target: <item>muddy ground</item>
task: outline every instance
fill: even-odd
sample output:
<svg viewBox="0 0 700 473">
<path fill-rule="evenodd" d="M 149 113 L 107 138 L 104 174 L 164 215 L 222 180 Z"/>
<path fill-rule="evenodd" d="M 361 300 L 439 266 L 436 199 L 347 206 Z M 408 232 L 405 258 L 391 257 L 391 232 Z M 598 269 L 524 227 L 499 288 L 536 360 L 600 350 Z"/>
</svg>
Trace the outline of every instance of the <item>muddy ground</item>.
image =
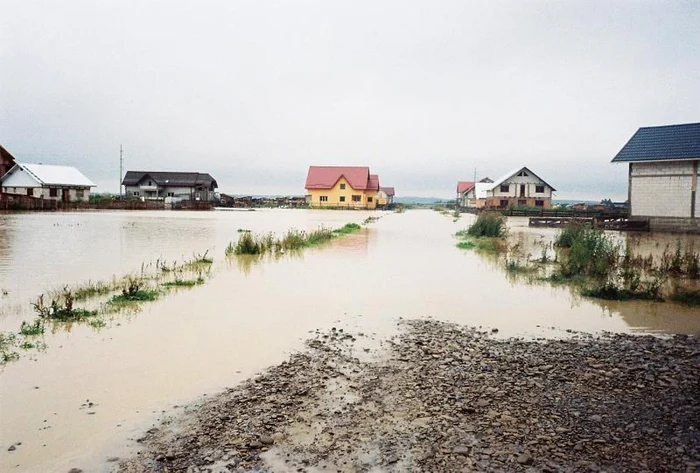
<svg viewBox="0 0 700 473">
<path fill-rule="evenodd" d="M 608 334 L 599 336 L 576 334 L 564 340 L 531 341 L 494 339 L 491 334 L 451 324 L 423 320 L 402 322 L 403 330 L 371 358 L 355 345 L 360 334 L 353 335 L 337 330 L 318 335 L 307 343 L 309 349 L 239 386 L 199 402 L 139 439 L 143 451 L 118 466 L 121 472 L 250 471 L 429 471 L 567 471 L 700 471 L 700 340 L 682 336 L 666 339 L 652 337 Z"/>
</svg>

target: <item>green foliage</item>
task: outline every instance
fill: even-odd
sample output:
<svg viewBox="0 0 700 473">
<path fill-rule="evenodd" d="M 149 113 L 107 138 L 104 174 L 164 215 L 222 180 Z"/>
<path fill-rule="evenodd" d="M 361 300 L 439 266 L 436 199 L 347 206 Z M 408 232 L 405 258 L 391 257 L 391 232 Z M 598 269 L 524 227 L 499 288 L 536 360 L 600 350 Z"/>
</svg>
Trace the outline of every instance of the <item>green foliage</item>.
<svg viewBox="0 0 700 473">
<path fill-rule="evenodd" d="M 554 242 L 554 246 L 561 248 L 571 248 L 573 242 L 583 237 L 582 236 L 589 228 L 584 225 L 578 224 L 568 224 L 560 231 L 556 237 Z"/>
<path fill-rule="evenodd" d="M 475 237 L 485 237 L 504 238 L 507 232 L 505 217 L 499 213 L 489 212 L 484 212 L 479 215 L 474 223 L 467 230 L 468 235 Z"/>
<path fill-rule="evenodd" d="M 128 277 L 122 288 L 121 294 L 113 296 L 108 303 L 111 304 L 120 304 L 132 302 L 139 302 L 152 301 L 157 299 L 159 295 L 159 291 L 146 289 L 142 279 L 135 277 Z"/>
<path fill-rule="evenodd" d="M 469 240 L 464 240 L 466 241 L 462 241 L 458 242 L 456 246 L 461 249 L 470 250 L 476 248 L 476 244 L 473 241 Z"/>
<path fill-rule="evenodd" d="M 84 300 L 100 295 L 106 294 L 114 290 L 113 286 L 111 284 L 102 282 L 93 282 L 89 281 L 84 284 L 73 289 L 74 300 L 79 301 Z"/>
<path fill-rule="evenodd" d="M 571 241 L 569 252 L 563 260 L 560 267 L 561 274 L 566 277 L 571 277 L 579 275 L 597 278 L 604 278 L 617 268 L 620 249 L 615 243 L 600 230 L 582 227 L 582 231 L 576 233 Z"/>
<path fill-rule="evenodd" d="M 44 321 L 40 318 L 36 318 L 33 323 L 28 323 L 25 321 L 22 322 L 19 333 L 25 336 L 31 336 L 43 334 L 45 330 L 44 325 Z"/>
<path fill-rule="evenodd" d="M 204 284 L 205 280 L 201 275 L 195 279 L 184 279 L 176 278 L 175 280 L 162 283 L 162 286 L 167 287 L 193 287 L 199 285 Z"/>
<path fill-rule="evenodd" d="M 16 347 L 17 339 L 15 333 L 0 332 L 0 365 L 19 359 L 19 354 L 12 349 Z"/>
<path fill-rule="evenodd" d="M 332 230 L 322 227 L 310 232 L 301 231 L 294 229 L 290 229 L 283 237 L 278 239 L 271 233 L 263 235 L 254 235 L 249 232 L 241 232 L 238 241 L 234 246 L 231 241 L 225 251 L 227 255 L 259 255 L 271 252 L 282 252 L 296 250 L 321 244 L 330 240 L 336 236 L 346 235 L 361 229 L 361 225 L 354 223 L 349 223 L 338 229 Z"/>
<path fill-rule="evenodd" d="M 684 288 L 680 287 L 676 287 L 673 291 L 670 296 L 670 300 L 682 304 L 690 306 L 700 306 L 700 290 Z"/>
<path fill-rule="evenodd" d="M 347 224 L 340 228 L 333 230 L 332 232 L 339 235 L 343 235 L 352 233 L 361 229 L 361 225 L 354 223 L 347 223 Z"/>
<path fill-rule="evenodd" d="M 41 319 L 49 319 L 63 321 L 74 321 L 97 315 L 97 311 L 93 310 L 88 310 L 74 307 L 74 297 L 72 291 L 65 286 L 59 297 L 53 298 L 51 302 L 47 305 L 44 301 L 44 297 L 43 293 L 32 306 Z"/>
</svg>

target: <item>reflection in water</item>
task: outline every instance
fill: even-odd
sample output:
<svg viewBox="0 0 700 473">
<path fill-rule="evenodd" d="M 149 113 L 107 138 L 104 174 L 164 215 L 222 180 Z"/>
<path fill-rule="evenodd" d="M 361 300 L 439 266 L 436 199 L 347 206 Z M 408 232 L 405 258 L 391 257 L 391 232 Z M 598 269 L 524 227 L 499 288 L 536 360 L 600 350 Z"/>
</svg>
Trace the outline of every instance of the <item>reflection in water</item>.
<svg viewBox="0 0 700 473">
<path fill-rule="evenodd" d="M 470 215 L 455 222 L 432 211 L 409 211 L 403 214 L 387 214 L 367 228 L 322 246 L 280 256 L 224 258 L 225 245 L 238 238 L 238 228 L 281 233 L 292 227 L 312 230 L 322 224 L 332 228 L 364 220 L 368 212 L 273 210 L 252 212 L 212 212 L 199 214 L 168 212 L 119 212 L 31 214 L 4 216 L 5 240 L 12 243 L 0 261 L 0 287 L 8 282 L 18 290 L 1 304 L 26 304 L 39 293 L 62 284 L 105 279 L 139 270 L 142 261 L 181 261 L 209 249 L 214 258 L 213 277 L 205 284 L 186 291 L 174 291 L 154 302 L 143 305 L 140 313 L 108 315 L 104 329 L 78 324 L 43 334 L 49 350 L 6 366 L 0 374 L 0 446 L 23 442 L 14 453 L 0 448 L 0 471 L 67 471 L 75 466 L 87 471 L 100 471 L 106 457 L 123 456 L 134 438 L 156 421 L 160 412 L 236 383 L 301 348 L 310 331 L 338 326 L 362 332 L 379 341 L 394 332 L 397 318 L 431 317 L 473 326 L 498 327 L 502 336 L 561 336 L 563 331 L 550 329 L 681 332 L 700 334 L 700 319 L 689 310 L 675 305 L 650 303 L 610 303 L 577 297 L 568 287 L 533 285 L 505 277 L 502 264 L 455 248 L 454 232 L 469 225 Z M 510 220 L 511 236 L 534 258 L 541 242 L 556 234 L 548 229 L 535 231 Z M 15 331 L 25 315 L 7 312 L 0 321 Z M 86 399 L 97 404 L 94 416 L 79 409 Z M 76 239 L 90 245 L 64 245 L 71 233 L 82 234 Z M 27 241 L 46 246 L 33 254 Z"/>
</svg>

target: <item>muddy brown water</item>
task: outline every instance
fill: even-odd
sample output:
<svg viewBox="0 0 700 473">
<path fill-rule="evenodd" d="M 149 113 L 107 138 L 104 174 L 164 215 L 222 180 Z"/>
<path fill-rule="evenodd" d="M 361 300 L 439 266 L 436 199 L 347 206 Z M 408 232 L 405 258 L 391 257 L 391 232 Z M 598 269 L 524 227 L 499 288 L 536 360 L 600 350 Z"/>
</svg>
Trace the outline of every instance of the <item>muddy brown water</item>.
<svg viewBox="0 0 700 473">
<path fill-rule="evenodd" d="M 117 314 L 100 330 L 83 324 L 61 327 L 42 336 L 47 350 L 22 353 L 21 359 L 0 369 L 0 471 L 67 471 L 74 466 L 89 471 L 110 471 L 113 464 L 105 460 L 134 453 L 135 439 L 167 413 L 245 379 L 301 348 L 310 331 L 340 327 L 368 334 L 367 345 L 376 344 L 394 332 L 397 319 L 428 317 L 499 330 L 499 336 L 553 337 L 565 335 L 564 330 L 700 334 L 700 310 L 674 304 L 643 302 L 610 302 L 581 298 L 565 287 L 534 285 L 507 278 L 502 268 L 474 252 L 456 249 L 453 234 L 468 225 L 472 217 L 467 215 L 457 221 L 430 210 L 409 211 L 402 214 L 335 211 L 263 210 L 257 211 L 44 213 L 0 215 L 0 290 L 0 330 L 16 331 L 22 321 L 34 318 L 30 303 L 40 293 L 89 280 L 98 281 L 138 271 L 143 263 L 160 259 L 181 261 L 206 252 L 215 259 L 210 280 L 202 286 L 172 292 L 134 314 Z M 282 232 L 290 228 L 339 227 L 348 222 L 361 222 L 369 215 L 383 217 L 359 232 L 302 253 L 248 264 L 224 257 L 224 249 L 242 227 L 257 232 Z M 527 228 L 527 219 L 510 219 L 511 238 L 533 254 L 541 242 L 553 238 L 555 230 Z M 639 251 L 661 252 L 679 236 L 646 234 L 631 237 Z M 700 247 L 698 237 L 681 237 L 684 243 Z"/>
</svg>

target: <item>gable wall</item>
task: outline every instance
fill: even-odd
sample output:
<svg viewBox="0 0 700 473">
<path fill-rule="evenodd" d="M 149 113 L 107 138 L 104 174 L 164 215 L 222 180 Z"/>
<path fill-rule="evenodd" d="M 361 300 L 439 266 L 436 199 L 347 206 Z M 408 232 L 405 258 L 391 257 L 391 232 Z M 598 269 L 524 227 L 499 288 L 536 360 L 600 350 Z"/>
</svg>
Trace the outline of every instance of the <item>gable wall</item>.
<svg viewBox="0 0 700 473">
<path fill-rule="evenodd" d="M 694 169 L 692 160 L 671 162 L 633 163 L 630 178 L 631 216 L 657 217 L 691 217 L 692 186 Z M 698 196 L 696 194 L 696 216 L 700 216 Z"/>
<path fill-rule="evenodd" d="M 9 187 L 40 187 L 41 185 L 31 176 L 25 171 L 20 169 L 16 169 L 13 173 L 6 177 L 2 184 L 2 188 Z"/>
</svg>

